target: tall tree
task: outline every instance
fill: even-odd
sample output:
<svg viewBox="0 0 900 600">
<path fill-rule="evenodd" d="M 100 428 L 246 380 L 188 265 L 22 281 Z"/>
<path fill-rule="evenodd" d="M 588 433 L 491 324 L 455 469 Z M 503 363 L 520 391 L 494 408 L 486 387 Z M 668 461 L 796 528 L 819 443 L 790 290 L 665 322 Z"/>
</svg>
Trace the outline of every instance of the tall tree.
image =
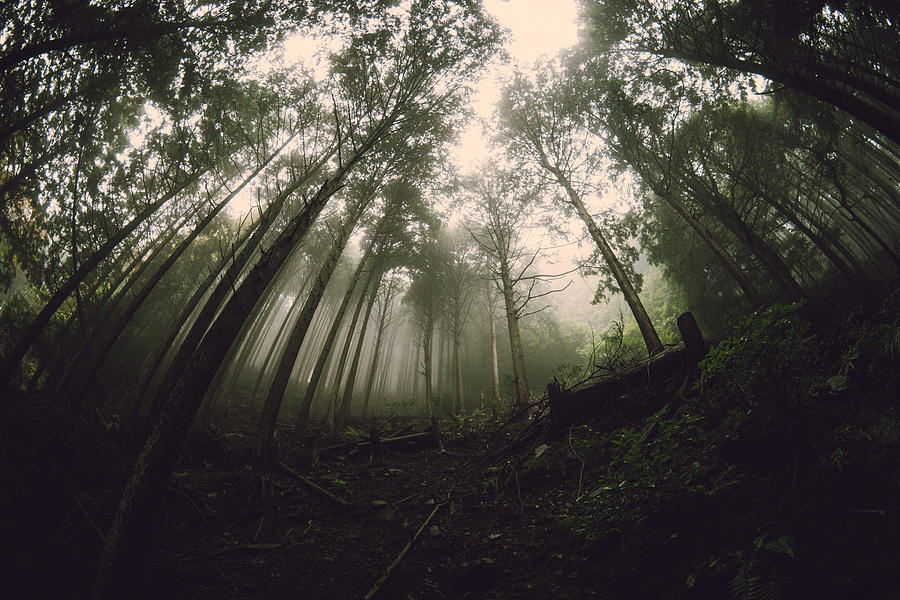
<svg viewBox="0 0 900 600">
<path fill-rule="evenodd" d="M 411 308 L 415 327 L 418 331 L 417 343 L 422 347 L 422 362 L 414 367 L 421 370 L 424 378 L 424 399 L 428 416 L 434 416 L 434 384 L 433 380 L 434 370 L 433 357 L 434 335 L 436 326 L 443 308 L 444 295 L 442 291 L 442 273 L 444 266 L 441 248 L 434 240 L 424 243 L 414 257 L 411 266 L 411 283 L 402 301 Z"/>
<path fill-rule="evenodd" d="M 532 268 L 540 250 L 528 248 L 524 241 L 524 233 L 528 227 L 536 194 L 533 187 L 529 188 L 518 173 L 483 168 L 477 178 L 469 184 L 475 198 L 476 216 L 469 230 L 473 238 L 487 257 L 492 280 L 503 298 L 507 318 L 514 379 L 516 408 L 523 410 L 530 405 L 531 399 L 526 372 L 519 322 L 531 300 L 551 293 L 535 289 L 546 278 L 534 272 Z"/>
<path fill-rule="evenodd" d="M 503 90 L 498 112 L 500 120 L 500 136 L 514 156 L 549 173 L 551 180 L 562 188 L 565 194 L 563 202 L 573 209 L 584 223 L 600 254 L 608 272 L 623 295 L 637 323 L 649 353 L 654 354 L 662 349 L 662 343 L 638 295 L 638 291 L 633 282 L 635 276 L 618 257 L 607 234 L 600 228 L 584 202 L 584 195 L 590 188 L 589 178 L 600 166 L 595 144 L 572 110 L 574 98 L 568 97 L 568 86 L 561 78 L 559 70 L 548 64 L 539 72 L 537 81 L 531 82 L 521 73 L 516 73 Z"/>
<path fill-rule="evenodd" d="M 475 246 L 466 232 L 460 229 L 446 232 L 442 240 L 446 251 L 447 262 L 443 273 L 445 298 L 444 313 L 453 348 L 453 363 L 455 402 L 455 410 L 459 413 L 465 412 L 463 360 L 462 353 L 464 331 L 475 296 L 474 283 L 478 278 Z"/>
<path fill-rule="evenodd" d="M 353 129 L 341 130 L 337 162 L 320 188 L 308 199 L 305 208 L 290 221 L 236 289 L 198 347 L 187 369 L 165 401 L 165 407 L 137 460 L 101 553 L 93 596 L 107 597 L 128 589 L 133 572 L 141 565 L 147 531 L 153 526 L 155 499 L 164 485 L 203 394 L 236 335 L 258 299 L 334 193 L 338 191 L 350 171 L 411 115 L 445 110 L 459 92 L 459 87 L 494 49 L 498 33 L 476 8 L 459 15 L 442 2 L 411 2 L 404 27 L 397 31 L 395 21 L 375 35 L 368 31 L 333 64 L 345 89 L 358 91 L 359 105 L 365 112 L 356 113 Z"/>
</svg>

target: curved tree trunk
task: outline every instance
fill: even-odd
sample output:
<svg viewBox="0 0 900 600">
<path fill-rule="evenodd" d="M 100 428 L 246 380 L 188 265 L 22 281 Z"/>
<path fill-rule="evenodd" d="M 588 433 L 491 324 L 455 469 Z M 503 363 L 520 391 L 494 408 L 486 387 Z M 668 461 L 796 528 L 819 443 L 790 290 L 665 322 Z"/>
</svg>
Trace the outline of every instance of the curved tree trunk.
<svg viewBox="0 0 900 600">
<path fill-rule="evenodd" d="M 161 280 L 190 245 L 235 196 L 239 194 L 269 164 L 276 158 L 292 138 L 291 138 L 259 164 L 255 170 L 242 181 L 240 185 L 217 204 L 194 228 L 191 232 L 156 270 L 135 296 L 107 334 L 90 352 L 88 366 L 81 372 L 81 376 L 70 397 L 69 407 L 74 411 L 80 406 L 89 386 L 109 352 L 136 312 Z"/>
<path fill-rule="evenodd" d="M 5 358 L 0 368 L 0 385 L 9 382 L 22 358 L 57 310 L 90 272 L 139 226 L 158 210 L 161 206 L 198 180 L 206 169 L 191 174 L 183 181 L 174 185 L 168 193 L 158 199 L 138 214 L 124 227 L 111 237 L 95 252 L 87 260 L 83 261 L 79 267 L 54 294 L 19 337 L 17 343 Z"/>
<path fill-rule="evenodd" d="M 351 302 L 354 290 L 356 289 L 372 248 L 370 244 L 360 261 L 354 274 L 351 279 L 351 283 L 344 295 L 321 349 L 316 363 L 311 374 L 301 401 L 295 424 L 295 436 L 302 436 L 308 424 L 310 410 L 316 391 L 341 325 Z M 362 290 L 366 289 L 369 282 L 368 278 L 363 282 Z"/>
<path fill-rule="evenodd" d="M 362 350 L 366 335 L 371 314 L 377 293 L 380 287 L 382 274 L 381 272 L 375 281 L 372 289 L 370 298 L 367 304 L 363 319 L 354 354 L 344 385 L 344 391 L 342 397 L 340 408 L 338 412 L 337 426 L 339 429 L 343 428 L 349 415 L 350 403 L 351 405 Z"/>
<path fill-rule="evenodd" d="M 372 284 L 373 275 L 371 269 L 365 284 L 362 288 L 347 333 L 335 371 L 333 386 L 330 391 L 326 417 L 326 427 L 330 435 L 335 432 L 337 406 L 337 402 L 343 375 L 352 345 L 354 332 L 356 329 L 366 298 L 368 286 Z"/>
<path fill-rule="evenodd" d="M 688 224 L 717 256 L 722 264 L 736 282 L 747 300 L 753 308 L 758 308 L 763 305 L 765 301 L 743 269 L 737 262 L 718 237 L 714 234 L 689 211 L 680 200 L 668 191 L 654 189 Z"/>
<path fill-rule="evenodd" d="M 154 526 L 158 499 L 168 479 L 173 465 L 192 421 L 211 381 L 241 328 L 263 292 L 301 241 L 332 195 L 340 189 L 347 174 L 390 129 L 388 121 L 373 130 L 369 137 L 346 158 L 332 177 L 326 179 L 301 212 L 290 221 L 288 225 L 254 266 L 223 308 L 194 352 L 188 367 L 163 402 L 164 408 L 137 459 L 113 521 L 108 531 L 100 557 L 92 595 L 95 600 L 128 595 L 135 572 L 142 567 L 147 549 L 147 540 Z"/>
<path fill-rule="evenodd" d="M 339 261 L 341 255 L 361 213 L 363 206 L 358 206 L 341 225 L 327 257 L 321 266 L 313 285 L 291 330 L 264 402 L 258 425 L 255 443 L 255 451 L 257 466 L 263 466 L 269 461 L 272 449 L 272 441 L 278 415 L 291 374 L 293 370 L 302 344 L 329 281 Z"/>
<path fill-rule="evenodd" d="M 385 330 L 387 326 L 387 322 L 390 306 L 389 302 L 393 299 L 390 290 L 385 298 L 385 303 L 379 315 L 376 337 L 372 359 L 367 377 L 361 415 L 363 419 L 367 418 L 369 403 L 377 369 L 380 355 L 380 350 Z"/>
</svg>

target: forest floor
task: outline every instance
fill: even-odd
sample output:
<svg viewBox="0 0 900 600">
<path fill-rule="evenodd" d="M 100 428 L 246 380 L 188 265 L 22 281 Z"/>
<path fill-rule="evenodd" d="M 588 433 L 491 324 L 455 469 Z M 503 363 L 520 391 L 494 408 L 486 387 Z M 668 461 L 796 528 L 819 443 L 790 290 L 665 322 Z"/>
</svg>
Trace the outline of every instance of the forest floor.
<svg viewBox="0 0 900 600">
<path fill-rule="evenodd" d="M 475 599 L 704 598 L 900 598 L 900 403 L 900 293 L 897 308 L 818 336 L 796 326 L 790 311 L 781 307 L 751 318 L 736 335 L 709 352 L 700 389 L 668 408 L 673 395 L 637 388 L 615 401 L 630 407 L 628 418 L 605 413 L 551 435 L 546 401 L 537 405 L 532 420 L 505 423 L 482 411 L 439 421 L 441 448 L 430 447 L 428 435 L 418 438 L 419 448 L 370 450 L 366 422 L 330 440 L 315 427 L 299 442 L 283 431 L 277 436 L 278 459 L 264 475 L 247 467 L 252 451 L 253 412 L 232 410 L 228 430 L 214 429 L 189 437 L 162 498 L 146 578 L 135 581 L 133 598 Z M 0 596 L 12 598 L 88 598 L 104 533 L 114 515 L 134 457 L 99 411 L 80 420 L 63 436 L 52 409 L 24 396 L 9 403 L 0 420 L 0 532 L 8 559 L 0 562 Z M 425 420 L 383 417 L 377 421 L 381 439 L 427 429 Z"/>
<path fill-rule="evenodd" d="M 378 598 L 592 598 L 602 596 L 583 578 L 572 548 L 578 537 L 558 521 L 573 498 L 576 482 L 559 480 L 555 485 L 526 485 L 510 467 L 506 457 L 491 449 L 510 445 L 511 440 L 537 447 L 537 437 L 522 424 L 505 428 L 498 436 L 485 422 L 464 425 L 448 420 L 444 424 L 443 448 L 403 452 L 384 450 L 378 460 L 363 446 L 323 454 L 316 466 L 311 465 L 311 440 L 299 445 L 282 444 L 282 462 L 265 479 L 250 477 L 237 460 L 231 468 L 213 458 L 225 444 L 240 448 L 245 442 L 241 433 L 196 443 L 195 451 L 177 467 L 166 503 L 166 520 L 151 572 L 152 597 L 231 598 L 362 598 L 373 589 L 418 530 L 418 537 L 378 591 Z M 307 478 L 349 504 L 346 508 L 304 486 L 290 470 Z M 413 425 L 420 432 L 428 423 L 395 419 L 384 433 Z"/>
</svg>

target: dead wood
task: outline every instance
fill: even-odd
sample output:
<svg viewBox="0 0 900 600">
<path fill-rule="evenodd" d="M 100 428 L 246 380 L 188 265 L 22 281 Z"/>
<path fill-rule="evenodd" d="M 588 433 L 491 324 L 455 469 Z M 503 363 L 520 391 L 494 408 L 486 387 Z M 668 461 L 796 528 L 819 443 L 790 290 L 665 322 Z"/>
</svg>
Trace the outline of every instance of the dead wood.
<svg viewBox="0 0 900 600">
<path fill-rule="evenodd" d="M 247 543 L 245 544 L 238 544 L 220 549 L 207 556 L 217 556 L 228 553 L 243 550 L 258 550 L 277 549 L 284 545 L 284 543 Z"/>
<path fill-rule="evenodd" d="M 388 448 L 394 450 L 423 450 L 440 447 L 440 438 L 436 428 L 429 432 L 411 434 L 388 438 L 381 438 L 380 441 L 381 448 Z M 332 452 L 357 448 L 359 449 L 373 447 L 373 442 L 369 439 L 339 444 L 320 449 L 319 456 Z"/>
<path fill-rule="evenodd" d="M 277 462 L 278 466 L 293 476 L 305 486 L 343 510 L 349 511 L 352 507 L 350 503 L 336 496 L 296 471 L 282 462 Z"/>
<path fill-rule="evenodd" d="M 381 589 L 407 554 L 438 511 L 446 503 L 439 503 L 435 507 L 423 522 L 408 543 L 407 543 L 384 573 L 368 592 L 364 597 L 364 600 L 369 600 L 374 597 Z"/>
<path fill-rule="evenodd" d="M 104 534 L 93 518 L 84 506 L 77 493 L 72 487 L 68 487 L 70 494 L 76 506 L 85 518 L 88 523 L 98 536 L 101 541 L 104 540 Z"/>
<path fill-rule="evenodd" d="M 640 422 L 669 403 L 675 402 L 687 394 L 696 375 L 697 364 L 704 356 L 708 348 L 695 321 L 690 313 L 683 313 L 677 321 L 684 342 L 667 348 L 662 352 L 614 376 L 605 377 L 586 385 L 569 390 L 562 390 L 556 381 L 547 386 L 551 417 L 551 430 L 557 436 L 561 436 L 570 426 L 594 421 L 601 426 L 615 427 L 624 422 Z M 671 382 L 677 378 L 682 380 L 681 387 L 672 390 Z M 634 395 L 642 389 L 645 393 Z"/>
</svg>

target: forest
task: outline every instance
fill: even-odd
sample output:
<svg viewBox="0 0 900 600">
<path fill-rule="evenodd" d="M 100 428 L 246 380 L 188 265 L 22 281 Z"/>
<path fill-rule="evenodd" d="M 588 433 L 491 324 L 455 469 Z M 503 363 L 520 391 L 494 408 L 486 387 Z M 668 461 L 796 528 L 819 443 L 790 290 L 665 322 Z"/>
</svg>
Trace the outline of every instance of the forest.
<svg viewBox="0 0 900 600">
<path fill-rule="evenodd" d="M 0 533 L 4 598 L 518 598 L 873 598 L 900 598 L 900 10 L 888 0 L 574 0 L 573 38 L 534 59 L 516 56 L 517 26 L 500 11 L 542 28 L 535 7 L 570 3 L 483 0 L 12 0 L 0 4 Z"/>
</svg>

